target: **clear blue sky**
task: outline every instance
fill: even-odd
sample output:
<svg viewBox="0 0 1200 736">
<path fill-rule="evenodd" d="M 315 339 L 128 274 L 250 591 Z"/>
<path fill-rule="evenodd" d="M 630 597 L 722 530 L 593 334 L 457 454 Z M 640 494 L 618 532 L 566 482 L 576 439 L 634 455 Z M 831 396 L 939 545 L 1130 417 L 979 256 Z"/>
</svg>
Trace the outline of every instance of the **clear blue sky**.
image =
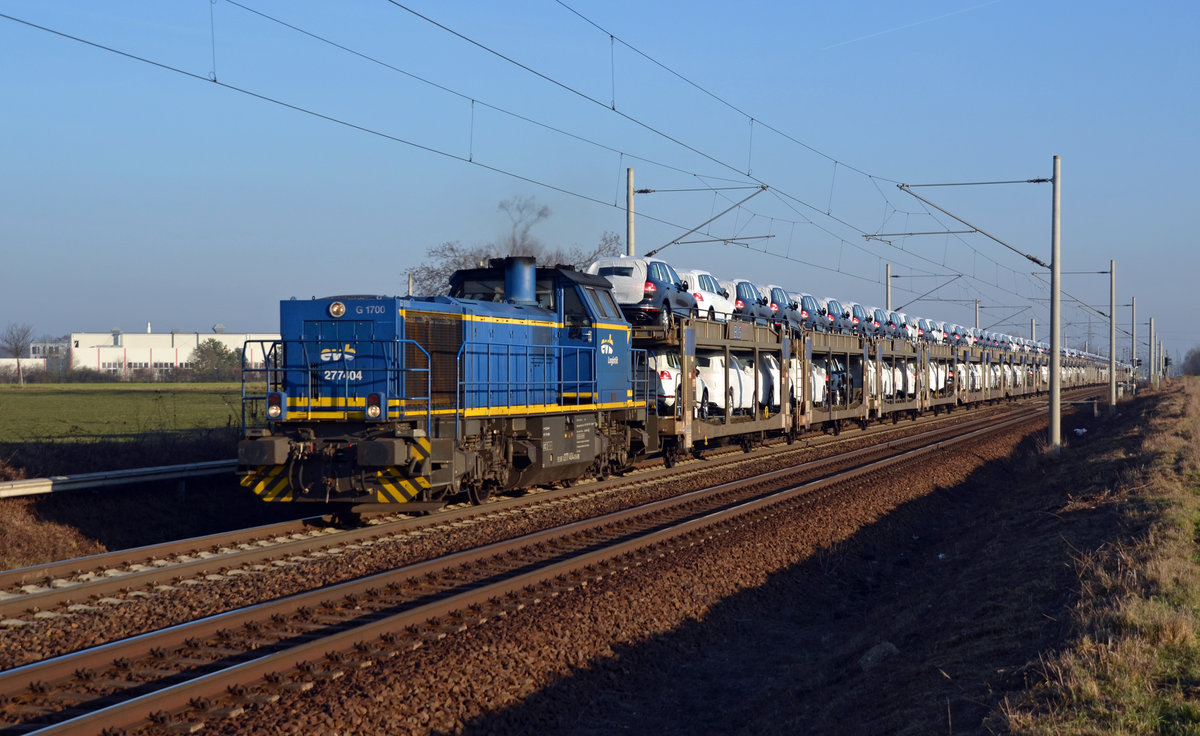
<svg viewBox="0 0 1200 736">
<path fill-rule="evenodd" d="M 28 322 L 39 336 L 77 331 L 206 330 L 219 321 L 231 331 L 274 331 L 279 299 L 338 293 L 404 293 L 404 272 L 439 242 L 491 243 L 508 227 L 496 204 L 515 195 L 533 197 L 553 212 L 533 233 L 549 245 L 591 245 L 607 230 L 625 236 L 624 170 L 633 166 L 638 188 L 705 190 L 638 195 L 637 249 L 661 247 L 739 200 L 760 182 L 771 188 L 688 239 L 743 237 L 743 244 L 676 244 L 660 254 L 675 264 L 874 305 L 883 303 L 884 264 L 893 264 L 895 306 L 963 273 L 906 312 L 972 324 L 966 300 L 982 299 L 982 324 L 1026 336 L 1031 316 L 1048 338 L 1048 288 L 1031 275 L 1036 266 L 981 234 L 864 238 L 864 234 L 961 230 L 965 227 L 899 190 L 895 184 L 1016 180 L 1050 176 L 1053 155 L 1062 156 L 1064 271 L 1103 271 L 1116 259 L 1119 305 L 1137 296 L 1139 323 L 1154 315 L 1172 354 L 1200 343 L 1194 315 L 1200 256 L 1193 245 L 1196 193 L 1200 3 L 1046 3 L 1029 0 L 813 3 L 658 3 L 582 0 L 503 3 L 361 0 L 327 3 L 275 0 L 111 0 L 0 0 L 0 13 L 163 65 L 159 67 L 0 17 L 3 165 L 0 181 L 0 325 Z M 916 189 L 919 194 L 1018 249 L 1050 261 L 1050 184 Z M 1069 274 L 1067 292 L 1107 312 L 1108 276 Z M 1065 300 L 1066 335 L 1079 347 L 1089 331 L 1089 313 Z M 1092 313 L 1091 338 L 1107 347 L 1107 327 Z M 1131 310 L 1118 308 L 1119 325 L 1128 331 Z"/>
</svg>

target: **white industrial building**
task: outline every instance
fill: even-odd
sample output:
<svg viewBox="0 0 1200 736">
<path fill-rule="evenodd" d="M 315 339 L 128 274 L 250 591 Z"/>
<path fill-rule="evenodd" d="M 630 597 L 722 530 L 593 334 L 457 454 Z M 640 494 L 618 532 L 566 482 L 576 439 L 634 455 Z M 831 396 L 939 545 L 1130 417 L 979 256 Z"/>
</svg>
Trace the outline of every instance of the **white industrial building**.
<svg viewBox="0 0 1200 736">
<path fill-rule="evenodd" d="M 71 333 L 69 340 L 68 352 L 71 369 L 88 369 L 127 376 L 138 369 L 152 369 L 159 372 L 191 367 L 192 352 L 202 343 L 214 338 L 230 351 L 239 352 L 245 349 L 245 362 L 248 366 L 261 367 L 264 360 L 263 349 L 281 338 L 278 333 L 228 333 L 224 332 L 200 333 L 128 333 L 116 331 L 109 333 Z"/>
<path fill-rule="evenodd" d="M 194 350 L 202 343 L 213 338 L 231 351 L 244 353 L 245 365 L 262 368 L 264 360 L 263 351 L 280 338 L 279 333 L 227 333 L 219 325 L 210 333 L 187 332 L 151 333 L 147 324 L 147 333 L 129 333 L 116 330 L 102 333 L 87 332 L 71 333 L 66 343 L 35 343 L 30 347 L 29 356 L 21 358 L 21 371 L 66 369 L 75 370 L 85 369 L 131 378 L 136 371 L 164 374 L 174 370 L 190 368 Z M 0 359 L 0 370 L 15 370 L 17 360 L 13 358 Z"/>
</svg>

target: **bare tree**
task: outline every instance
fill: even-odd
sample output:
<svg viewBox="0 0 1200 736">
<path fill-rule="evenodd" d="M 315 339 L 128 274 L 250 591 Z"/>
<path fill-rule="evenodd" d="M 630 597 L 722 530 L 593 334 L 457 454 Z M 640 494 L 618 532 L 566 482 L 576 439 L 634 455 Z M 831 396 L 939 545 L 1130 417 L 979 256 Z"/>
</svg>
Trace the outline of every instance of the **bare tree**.
<svg viewBox="0 0 1200 736">
<path fill-rule="evenodd" d="M 29 349 L 32 342 L 33 330 L 32 325 L 10 323 L 2 334 L 0 332 L 0 347 L 12 357 L 17 359 L 17 377 L 19 385 L 23 385 L 23 377 L 20 364 L 20 359 Z"/>
<path fill-rule="evenodd" d="M 602 257 L 616 256 L 624 252 L 623 247 L 623 241 L 620 235 L 611 231 L 606 231 L 601 235 L 599 243 L 588 251 L 578 245 L 568 249 L 559 248 L 551 251 L 544 251 L 538 258 L 539 264 L 544 266 L 567 265 L 582 269 L 588 264 Z"/>
<path fill-rule="evenodd" d="M 512 223 L 510 231 L 498 242 L 469 247 L 455 241 L 447 241 L 427 249 L 425 261 L 407 272 L 412 278 L 414 294 L 445 294 L 451 276 L 455 270 L 484 266 L 489 259 L 508 255 L 533 256 L 540 266 L 566 265 L 581 267 L 600 257 L 622 253 L 622 239 L 614 232 L 604 232 L 596 246 L 590 249 L 579 247 L 549 249 L 531 233 L 534 226 L 548 218 L 552 211 L 546 206 L 539 206 L 532 197 L 515 196 L 500 203 L 498 208 L 509 216 Z"/>
<path fill-rule="evenodd" d="M 1184 358 L 1182 369 L 1183 375 L 1189 375 L 1196 376 L 1200 375 L 1200 347 L 1194 347 L 1188 351 Z"/>
<path fill-rule="evenodd" d="M 447 241 L 427 249 L 425 262 L 407 272 L 412 278 L 414 295 L 438 295 L 446 293 L 450 277 L 456 270 L 477 267 L 496 255 L 496 248 L 491 245 L 482 245 L 471 247 L 464 246 L 456 241 Z"/>
</svg>

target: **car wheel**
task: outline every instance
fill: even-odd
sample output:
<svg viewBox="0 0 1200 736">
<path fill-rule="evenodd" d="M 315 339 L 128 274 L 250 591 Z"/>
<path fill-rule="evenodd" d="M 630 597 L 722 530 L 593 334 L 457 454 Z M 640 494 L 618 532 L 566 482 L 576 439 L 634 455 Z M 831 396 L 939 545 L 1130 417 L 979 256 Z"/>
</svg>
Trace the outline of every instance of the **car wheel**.
<svg viewBox="0 0 1200 736">
<path fill-rule="evenodd" d="M 660 327 L 665 330 L 669 330 L 672 328 L 673 320 L 673 316 L 668 303 L 664 302 L 660 310 L 659 318 L 658 322 Z"/>
<path fill-rule="evenodd" d="M 709 398 L 707 389 L 705 388 L 702 393 L 702 398 L 699 407 L 699 419 L 709 419 Z"/>
<path fill-rule="evenodd" d="M 710 307 L 708 311 L 708 320 L 713 321 L 716 319 L 715 310 L 714 308 Z"/>
</svg>

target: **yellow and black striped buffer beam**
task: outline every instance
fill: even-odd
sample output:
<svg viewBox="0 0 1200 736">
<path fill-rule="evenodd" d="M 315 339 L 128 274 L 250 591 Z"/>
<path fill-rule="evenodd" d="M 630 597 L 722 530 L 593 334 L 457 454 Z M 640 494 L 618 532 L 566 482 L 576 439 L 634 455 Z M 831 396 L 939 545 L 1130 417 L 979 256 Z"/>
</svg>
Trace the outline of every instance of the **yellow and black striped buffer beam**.
<svg viewBox="0 0 1200 736">
<path fill-rule="evenodd" d="M 240 485 L 249 488 L 264 501 L 288 502 L 294 500 L 285 470 L 286 466 L 280 465 L 278 466 L 261 466 L 250 472 L 241 479 Z"/>
<path fill-rule="evenodd" d="M 430 488 L 429 480 L 422 476 L 410 477 L 400 469 L 393 467 L 377 470 L 375 480 L 378 485 L 376 492 L 377 503 L 405 503 L 410 502 L 418 498 L 421 492 Z"/>
</svg>

